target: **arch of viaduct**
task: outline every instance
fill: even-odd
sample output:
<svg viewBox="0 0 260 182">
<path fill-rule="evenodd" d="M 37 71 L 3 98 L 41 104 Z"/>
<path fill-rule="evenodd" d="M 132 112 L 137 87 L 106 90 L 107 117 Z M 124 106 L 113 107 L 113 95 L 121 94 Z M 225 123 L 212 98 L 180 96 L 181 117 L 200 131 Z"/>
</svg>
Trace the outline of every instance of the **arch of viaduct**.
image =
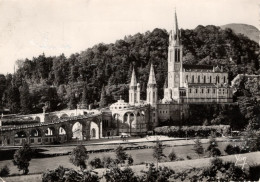
<svg viewBox="0 0 260 182">
<path fill-rule="evenodd" d="M 63 118 L 58 118 L 54 121 L 50 122 L 45 122 L 37 124 L 27 125 L 23 125 L 10 128 L 4 128 L 0 129 L 0 145 L 20 145 L 25 142 L 32 144 L 49 144 L 57 142 L 60 143 L 66 142 L 72 140 L 73 134 L 73 126 L 77 123 L 81 125 L 82 129 L 83 130 L 79 131 L 82 135 L 82 139 L 85 140 L 93 139 L 97 139 L 102 137 L 102 113 L 86 116 L 75 116 Z"/>
<path fill-rule="evenodd" d="M 130 108 L 119 110 L 112 110 L 112 121 L 116 127 L 117 131 L 116 130 L 117 134 L 126 133 L 130 134 L 131 135 L 137 135 L 141 134 L 146 133 L 151 123 L 149 123 L 150 121 L 150 111 L 148 107 L 132 107 L 134 108 Z"/>
</svg>

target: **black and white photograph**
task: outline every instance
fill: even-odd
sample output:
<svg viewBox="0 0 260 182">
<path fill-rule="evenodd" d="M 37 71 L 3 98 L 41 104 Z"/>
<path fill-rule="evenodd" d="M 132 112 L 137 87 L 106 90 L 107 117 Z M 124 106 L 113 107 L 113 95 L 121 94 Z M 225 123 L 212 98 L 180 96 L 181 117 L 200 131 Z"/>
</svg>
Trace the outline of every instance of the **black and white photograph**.
<svg viewBox="0 0 260 182">
<path fill-rule="evenodd" d="M 260 181 L 260 0 L 0 0 L 0 182 L 203 182 L 212 181 L 221 182 L 240 181 L 247 182 Z"/>
</svg>

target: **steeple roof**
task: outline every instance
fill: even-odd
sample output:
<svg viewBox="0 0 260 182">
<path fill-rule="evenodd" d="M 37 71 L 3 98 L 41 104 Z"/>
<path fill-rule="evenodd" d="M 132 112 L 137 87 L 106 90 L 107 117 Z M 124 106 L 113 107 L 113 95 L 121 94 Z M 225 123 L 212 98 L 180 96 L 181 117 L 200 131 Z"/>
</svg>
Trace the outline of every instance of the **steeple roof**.
<svg viewBox="0 0 260 182">
<path fill-rule="evenodd" d="M 130 86 L 137 86 L 137 82 L 134 68 L 133 69 L 131 79 Z"/>
<path fill-rule="evenodd" d="M 173 28 L 172 32 L 173 40 L 177 42 L 175 43 L 179 43 L 180 37 L 180 35 L 178 25 L 177 14 L 175 9 L 174 17 L 174 21 Z"/>
<path fill-rule="evenodd" d="M 149 77 L 148 84 L 148 85 L 151 84 L 156 84 L 155 74 L 154 71 L 153 64 L 151 64 Z"/>
</svg>

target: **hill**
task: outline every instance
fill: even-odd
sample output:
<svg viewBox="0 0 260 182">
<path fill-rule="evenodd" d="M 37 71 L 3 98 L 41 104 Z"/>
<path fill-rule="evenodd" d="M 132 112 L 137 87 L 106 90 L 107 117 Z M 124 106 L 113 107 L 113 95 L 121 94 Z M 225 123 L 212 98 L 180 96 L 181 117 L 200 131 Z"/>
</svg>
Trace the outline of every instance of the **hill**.
<svg viewBox="0 0 260 182">
<path fill-rule="evenodd" d="M 228 28 L 232 29 L 237 35 L 239 33 L 244 35 L 248 37 L 250 39 L 258 43 L 259 42 L 259 38 L 260 32 L 257 28 L 251 25 L 243 24 L 239 24 L 231 23 L 233 24 L 229 24 L 221 26 L 222 29 Z"/>
<path fill-rule="evenodd" d="M 42 106 L 48 106 L 47 112 L 54 111 L 59 109 L 63 109 L 68 107 L 72 109 L 82 102 L 86 105 L 91 104 L 96 105 L 100 99 L 102 86 L 106 89 L 103 95 L 107 104 L 115 102 L 121 95 L 124 100 L 128 101 L 128 86 L 133 68 L 136 70 L 137 79 L 141 86 L 141 99 L 146 99 L 146 89 L 149 73 L 150 64 L 153 63 L 155 68 L 156 78 L 158 85 L 158 98 L 163 99 L 163 87 L 167 73 L 167 68 L 168 40 L 169 36 L 166 30 L 156 28 L 152 31 L 125 36 L 124 39 L 118 40 L 115 43 L 107 44 L 100 43 L 82 52 L 73 54 L 67 57 L 63 54 L 57 56 L 47 57 L 43 54 L 30 60 L 26 58 L 19 61 L 19 67 L 14 75 L 0 75 L 0 96 L 2 99 L 2 105 L 6 108 L 10 108 L 12 113 L 18 113 L 23 111 L 38 112 L 42 112 Z M 258 44 L 244 36 L 235 34 L 231 29 L 222 29 L 213 25 L 207 26 L 200 25 L 192 30 L 181 30 L 181 39 L 183 46 L 183 59 L 184 63 L 192 64 L 223 65 L 225 71 L 229 72 L 229 82 L 239 73 L 245 73 L 252 74 L 259 73 L 259 67 L 258 54 L 255 53 L 259 48 Z"/>
</svg>

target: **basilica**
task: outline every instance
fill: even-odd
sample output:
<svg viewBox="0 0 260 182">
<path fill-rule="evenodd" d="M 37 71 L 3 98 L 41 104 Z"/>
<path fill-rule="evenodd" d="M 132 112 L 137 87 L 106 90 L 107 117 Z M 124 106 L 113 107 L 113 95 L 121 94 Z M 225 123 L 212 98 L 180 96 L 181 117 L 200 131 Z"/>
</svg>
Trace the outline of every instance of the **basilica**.
<svg viewBox="0 0 260 182">
<path fill-rule="evenodd" d="M 115 122 L 116 119 L 117 134 L 124 132 L 124 133 L 137 134 L 151 129 L 156 126 L 161 122 L 168 120 L 172 120 L 177 122 L 188 116 L 189 104 L 207 104 L 230 103 L 233 101 L 233 94 L 232 89 L 228 83 L 228 73 L 224 71 L 222 66 L 196 65 L 191 65 L 183 64 L 183 49 L 180 32 L 178 27 L 177 15 L 175 11 L 174 24 L 173 29 L 170 31 L 168 53 L 168 69 L 167 80 L 164 86 L 164 97 L 162 100 L 158 100 L 157 86 L 153 64 L 151 64 L 148 83 L 147 84 L 147 93 L 146 100 L 140 100 L 140 85 L 137 81 L 135 71 L 133 70 L 129 87 L 129 103 L 124 102 L 121 98 L 118 102 L 111 105 L 110 110 Z"/>
</svg>

